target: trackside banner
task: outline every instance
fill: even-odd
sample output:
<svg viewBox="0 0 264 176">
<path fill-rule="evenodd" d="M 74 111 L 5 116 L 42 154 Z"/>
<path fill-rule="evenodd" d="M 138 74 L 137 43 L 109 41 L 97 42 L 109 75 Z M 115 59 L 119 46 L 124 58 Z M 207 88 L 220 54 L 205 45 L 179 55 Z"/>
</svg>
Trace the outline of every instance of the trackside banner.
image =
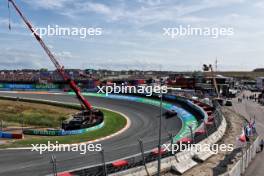
<svg viewBox="0 0 264 176">
<path fill-rule="evenodd" d="M 100 124 L 93 127 L 83 129 L 75 130 L 63 131 L 65 130 L 36 130 L 30 129 L 24 130 L 24 134 L 31 135 L 49 136 L 60 136 L 73 135 L 82 134 L 87 132 L 96 130 L 102 128 L 104 126 L 104 122 L 100 123 Z"/>
<path fill-rule="evenodd" d="M 42 90 L 45 89 L 43 90 L 55 89 L 59 89 L 59 85 L 55 84 L 18 84 L 14 83 L 16 84 L 8 83 L 2 83 L 1 85 L 0 83 L 0 88 L 5 89 L 18 89 L 29 90 L 38 89 Z"/>
</svg>

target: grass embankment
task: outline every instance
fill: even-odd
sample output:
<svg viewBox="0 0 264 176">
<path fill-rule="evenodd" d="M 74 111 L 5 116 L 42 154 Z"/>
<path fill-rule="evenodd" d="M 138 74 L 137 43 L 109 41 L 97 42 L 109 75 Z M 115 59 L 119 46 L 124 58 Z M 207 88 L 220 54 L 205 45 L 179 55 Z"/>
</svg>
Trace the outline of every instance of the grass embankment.
<svg viewBox="0 0 264 176">
<path fill-rule="evenodd" d="M 224 72 L 217 72 L 217 74 L 218 74 L 229 77 L 233 77 L 243 79 L 249 79 L 254 80 L 258 77 L 262 77 L 264 76 L 264 72 L 258 72 L 242 71 L 226 71 Z"/>
<path fill-rule="evenodd" d="M 63 108 L 49 105 L 39 104 L 30 103 L 26 102 L 14 101 L 4 100 L 0 100 L 0 120 L 4 120 L 5 126 L 10 125 L 14 126 L 19 125 L 22 123 L 22 118 L 23 120 L 23 124 L 26 126 L 48 127 L 52 128 L 61 126 L 60 125 L 62 120 L 64 120 L 68 118 L 70 114 L 72 114 L 78 111 L 71 109 Z"/>
<path fill-rule="evenodd" d="M 47 144 L 49 140 L 51 143 L 55 143 L 57 141 L 61 144 L 67 144 L 85 142 L 103 137 L 107 136 L 116 132 L 124 128 L 127 122 L 125 118 L 121 115 L 117 113 L 110 111 L 106 110 L 102 110 L 104 114 L 105 119 L 104 123 L 105 123 L 103 127 L 100 129 L 82 134 L 78 135 L 64 136 L 31 136 L 27 135 L 24 139 L 12 141 L 12 143 L 4 144 L 5 145 L 0 145 L 0 148 L 15 147 L 27 147 L 25 146 L 31 147 L 31 144 Z M 50 109 L 48 110 L 53 110 L 53 113 L 54 113 L 55 109 L 63 109 L 65 110 L 64 115 L 68 115 L 68 113 L 75 112 L 77 111 L 75 110 L 69 109 L 51 106 L 54 109 Z M 56 114 L 52 114 L 52 117 L 58 120 L 59 119 L 61 118 L 63 114 Z M 33 112 L 34 115 L 35 114 L 34 110 L 33 105 L 37 105 L 29 102 L 32 108 L 29 112 Z M 45 106 L 49 106 L 51 105 L 46 105 L 36 104 L 41 108 Z M 28 113 L 30 118 L 35 118 L 32 114 Z M 38 112 L 46 112 L 42 109 L 38 109 Z M 0 102 L 4 103 L 1 99 Z M 25 109 L 24 110 L 28 112 L 25 107 Z M 6 115 L 4 114 L 0 115 L 3 117 L 2 115 Z M 16 106 L 14 103 L 13 101 L 14 106 Z M 24 103 L 23 101 L 22 104 Z"/>
</svg>

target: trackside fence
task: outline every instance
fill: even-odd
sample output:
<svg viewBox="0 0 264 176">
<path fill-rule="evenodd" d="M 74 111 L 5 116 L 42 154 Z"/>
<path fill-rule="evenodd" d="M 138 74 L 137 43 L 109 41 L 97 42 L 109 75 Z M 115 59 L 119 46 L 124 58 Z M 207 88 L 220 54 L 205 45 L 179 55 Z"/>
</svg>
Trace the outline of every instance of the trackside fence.
<svg viewBox="0 0 264 176">
<path fill-rule="evenodd" d="M 239 152 L 240 156 L 238 160 L 237 158 L 233 166 L 229 168 L 223 173 L 218 173 L 214 172 L 214 175 L 227 176 L 239 176 L 245 173 L 246 169 L 249 165 L 251 161 L 255 158 L 257 151 L 258 153 L 259 147 L 259 137 L 257 137 L 252 144 L 250 144 L 242 148 L 235 149 Z M 235 159 L 233 158 L 232 158 L 233 160 Z"/>
<path fill-rule="evenodd" d="M 158 138 L 154 141 L 142 141 L 139 139 L 143 144 L 138 143 L 135 147 L 133 152 L 138 152 L 138 154 L 112 162 L 106 162 L 105 166 L 104 163 L 91 167 L 84 168 L 75 170 L 69 172 L 69 174 L 79 176 L 95 176 L 116 175 L 120 175 L 117 173 L 121 173 L 128 170 L 141 167 L 146 168 L 156 165 L 158 159 L 159 151 L 156 149 L 151 150 L 147 150 L 147 146 L 151 144 L 158 147 Z M 209 115 L 214 118 L 208 123 L 204 123 L 204 119 L 201 119 L 201 123 L 200 128 L 205 129 L 207 133 L 196 133 L 194 130 L 191 135 L 191 131 L 184 137 L 189 139 L 193 139 L 192 144 L 200 142 L 204 140 L 209 136 L 214 135 L 217 131 L 223 120 L 223 114 L 220 105 L 216 102 L 214 102 L 214 107 L 210 109 L 213 112 Z M 174 151 L 174 155 L 171 151 L 162 150 L 160 153 L 162 159 L 167 161 L 168 163 L 172 162 L 172 157 L 175 161 L 175 157 L 178 155 L 181 159 L 181 155 L 185 158 L 184 154 L 179 154 L 183 152 L 178 151 Z M 173 135 L 169 135 L 168 137 L 163 137 L 162 142 L 165 143 L 173 143 Z M 156 167 L 153 167 L 155 171 L 148 169 L 144 169 L 144 172 L 146 172 L 150 175 L 156 172 Z M 106 158 L 112 154 L 107 152 L 105 150 L 104 155 Z M 117 148 L 118 151 L 122 150 L 122 148 L 120 149 Z M 185 101 L 182 98 L 181 101 Z M 190 159 L 192 160 L 192 156 Z M 178 142 L 180 141 L 175 141 Z"/>
</svg>

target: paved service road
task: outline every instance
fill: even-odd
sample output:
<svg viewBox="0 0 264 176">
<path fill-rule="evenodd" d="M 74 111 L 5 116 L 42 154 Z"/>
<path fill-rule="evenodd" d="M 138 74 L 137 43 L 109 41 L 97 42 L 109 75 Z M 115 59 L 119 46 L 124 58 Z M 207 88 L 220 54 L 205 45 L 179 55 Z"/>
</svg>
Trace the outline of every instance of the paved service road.
<svg viewBox="0 0 264 176">
<path fill-rule="evenodd" d="M 149 150 L 157 146 L 158 124 L 159 108 L 151 105 L 128 101 L 93 97 L 88 97 L 88 100 L 95 106 L 102 107 L 121 112 L 130 118 L 131 122 L 131 127 L 123 133 L 110 139 L 100 142 L 105 150 L 106 161 L 111 161 L 134 154 L 140 153 L 138 139 L 141 138 L 144 142 L 144 146 L 145 150 Z M 22 150 L 0 150 L 0 176 L 40 176 L 52 173 L 52 166 L 50 162 L 51 155 L 55 153 L 57 160 L 57 168 L 59 172 L 72 169 L 89 166 L 95 164 L 101 164 L 101 157 L 99 153 L 89 152 L 85 155 L 80 155 L 80 152 L 55 152 L 57 153 L 47 152 L 41 155 L 37 152 L 34 152 Z M 65 102 L 71 102 L 78 103 L 74 96 L 64 95 L 42 95 L 20 94 L 14 94 L 0 93 L 0 95 L 4 95 L 24 97 L 58 101 Z M 168 136 L 168 131 L 173 132 L 174 134 L 178 133 L 181 128 L 181 120 L 178 118 L 172 118 L 164 120 L 164 128 L 167 128 L 163 132 L 163 137 Z"/>
<path fill-rule="evenodd" d="M 242 115 L 248 119 L 256 117 L 256 121 L 257 131 L 260 136 L 260 138 L 264 138 L 264 106 L 262 106 L 252 100 L 246 100 L 244 99 L 242 103 L 237 103 L 237 99 L 236 98 L 233 102 L 233 107 L 236 112 Z M 245 176 L 263 176 L 264 174 L 264 161 L 263 163 L 264 157 L 264 152 L 260 153 L 258 153 L 256 157 L 252 162 L 250 165 L 246 170 Z M 248 91 L 245 91 L 244 94 L 247 95 L 251 95 L 252 93 Z M 242 95 L 239 96 L 242 97 Z"/>
</svg>

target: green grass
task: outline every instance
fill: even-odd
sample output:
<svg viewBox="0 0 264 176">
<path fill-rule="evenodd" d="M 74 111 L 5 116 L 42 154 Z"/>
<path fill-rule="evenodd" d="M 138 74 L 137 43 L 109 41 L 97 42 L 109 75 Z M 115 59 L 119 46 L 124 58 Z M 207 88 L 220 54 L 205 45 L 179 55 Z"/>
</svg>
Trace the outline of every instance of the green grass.
<svg viewBox="0 0 264 176">
<path fill-rule="evenodd" d="M 44 137 L 34 136 L 31 138 L 27 138 L 20 140 L 15 141 L 11 144 L 0 145 L 0 148 L 15 147 L 31 147 L 31 144 L 46 144 L 49 142 L 55 144 L 56 140 L 57 141 L 61 144 L 69 144 L 74 143 L 85 142 L 103 137 L 116 132 L 120 130 L 125 126 L 127 122 L 125 118 L 121 115 L 117 113 L 110 111 L 106 110 L 102 110 L 105 116 L 105 126 L 100 129 L 82 134 L 78 135 L 64 136 L 48 137 Z"/>
<path fill-rule="evenodd" d="M 69 115 L 75 112 L 74 110 L 67 110 L 69 109 L 54 106 L 24 102 L 11 101 L 7 100 L 0 100 L 0 120 L 2 120 L 8 124 L 10 123 L 13 124 L 18 123 L 16 124 L 21 124 L 23 118 L 23 121 L 24 125 L 28 126 L 49 127 L 59 127 L 61 123 L 61 121 L 66 119 L 70 116 Z"/>
<path fill-rule="evenodd" d="M 264 76 L 264 72 L 258 72 L 242 71 L 224 71 L 226 72 L 222 71 L 224 72 L 219 72 L 216 74 L 220 74 L 224 76 L 233 77 L 243 79 L 249 79 L 254 80 L 258 77 L 262 77 Z"/>
</svg>

